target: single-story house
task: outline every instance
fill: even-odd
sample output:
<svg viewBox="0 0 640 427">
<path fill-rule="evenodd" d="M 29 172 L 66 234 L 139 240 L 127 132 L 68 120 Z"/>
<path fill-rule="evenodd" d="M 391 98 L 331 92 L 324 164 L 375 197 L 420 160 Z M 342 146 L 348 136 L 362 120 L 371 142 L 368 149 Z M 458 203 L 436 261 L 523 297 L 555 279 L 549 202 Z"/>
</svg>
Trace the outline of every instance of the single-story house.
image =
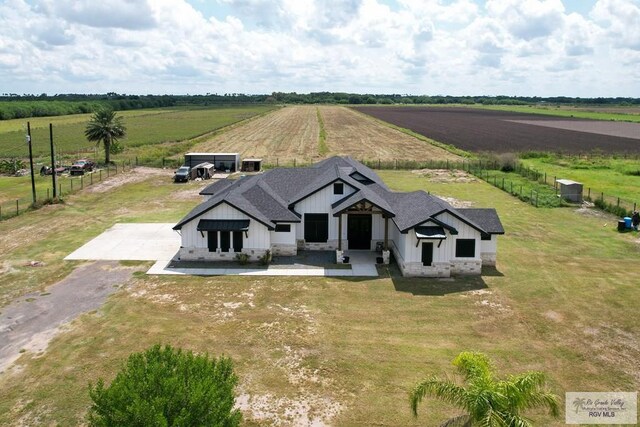
<svg viewBox="0 0 640 427">
<path fill-rule="evenodd" d="M 235 180 L 223 179 L 208 186 L 200 193 L 208 198 L 173 227 L 181 233 L 182 244 L 178 255 L 181 260 L 231 260 L 239 253 L 245 253 L 254 261 L 269 251 L 274 255 L 294 255 L 299 250 L 335 250 L 338 261 L 346 250 L 382 250 L 382 257 L 387 263 L 391 251 L 405 276 L 447 277 L 453 274 L 480 274 L 482 265 L 495 265 L 498 237 L 504 230 L 495 209 L 456 209 L 444 200 L 423 191 L 407 192 L 392 192 L 371 169 L 348 157 L 332 157 L 305 168 L 280 168 Z"/>
</svg>

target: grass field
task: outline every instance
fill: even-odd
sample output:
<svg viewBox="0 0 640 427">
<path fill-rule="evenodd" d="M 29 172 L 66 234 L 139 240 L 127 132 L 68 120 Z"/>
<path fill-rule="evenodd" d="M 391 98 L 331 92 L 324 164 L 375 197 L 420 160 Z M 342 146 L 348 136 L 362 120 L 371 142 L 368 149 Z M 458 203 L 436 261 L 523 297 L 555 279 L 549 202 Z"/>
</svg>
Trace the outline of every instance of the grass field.
<svg viewBox="0 0 640 427">
<path fill-rule="evenodd" d="M 458 157 L 443 149 L 391 128 L 378 122 L 371 118 L 340 106 L 288 106 L 280 110 L 252 121 L 244 125 L 207 139 L 193 148 L 194 151 L 238 152 L 244 157 L 255 157 L 262 158 L 266 164 L 291 164 L 295 158 L 297 164 L 312 162 L 331 155 L 350 155 L 357 159 L 384 160 L 405 159 L 409 157 L 417 160 L 432 159 L 453 159 Z M 324 144 L 320 144 L 320 128 L 319 117 L 323 118 Z"/>
<path fill-rule="evenodd" d="M 110 381 L 128 354 L 159 342 L 233 357 L 240 380 L 239 399 L 247 425 L 317 425 L 435 425 L 457 411 L 428 399 L 416 421 L 410 414 L 406 396 L 411 386 L 423 376 L 452 374 L 451 359 L 464 349 L 487 352 L 504 374 L 533 369 L 546 371 L 554 392 L 589 390 L 637 390 L 640 385 L 637 300 L 640 292 L 636 279 L 640 242 L 637 234 L 617 234 L 612 218 L 597 212 L 569 209 L 536 209 L 483 182 L 431 182 L 407 171 L 380 171 L 380 175 L 392 188 L 403 191 L 423 189 L 482 207 L 496 207 L 508 233 L 499 239 L 498 265 L 481 278 L 456 278 L 452 280 L 401 279 L 396 269 L 381 269 L 381 278 L 347 280 L 318 278 L 162 277 L 135 276 L 129 287 L 117 292 L 101 310 L 83 315 L 63 330 L 42 355 L 24 353 L 16 367 L 0 376 L 0 425 L 75 425 L 81 422 L 89 404 L 87 384 L 101 376 Z M 166 178 L 155 176 L 102 193 L 83 193 L 69 197 L 65 205 L 53 206 L 0 223 L 1 264 L 0 307 L 17 296 L 43 288 L 68 274 L 76 264 L 62 261 L 63 257 L 116 222 L 175 221 L 199 201 L 196 182 L 177 187 Z M 558 426 L 565 424 L 533 412 L 537 425 Z M 45 261 L 43 267 L 25 267 L 29 260 Z"/>
<path fill-rule="evenodd" d="M 117 112 L 125 118 L 128 135 L 122 142 L 125 149 L 188 140 L 254 116 L 272 110 L 273 106 L 244 106 L 240 107 L 190 108 L 157 109 Z M 49 122 L 54 123 L 54 139 L 57 153 L 70 153 L 89 150 L 91 154 L 94 150 L 95 144 L 87 141 L 84 135 L 84 130 L 90 115 L 75 115 L 47 118 L 35 118 L 31 120 L 32 128 L 33 151 L 35 156 L 49 156 Z M 28 150 L 24 140 L 26 132 L 23 128 L 27 120 L 10 120 L 5 122 L 0 122 L 0 157 L 28 157 Z M 99 150 L 96 155 L 98 161 L 104 156 Z"/>
<path fill-rule="evenodd" d="M 591 186 L 592 194 L 595 198 L 602 192 L 608 195 L 622 198 L 640 203 L 640 160 L 636 158 L 616 158 L 605 156 L 591 156 L 587 157 L 559 156 L 550 154 L 539 157 L 521 159 L 522 163 L 531 168 L 541 171 L 546 172 L 549 177 L 555 176 L 559 179 L 570 179 L 584 183 L 585 190 Z"/>
</svg>

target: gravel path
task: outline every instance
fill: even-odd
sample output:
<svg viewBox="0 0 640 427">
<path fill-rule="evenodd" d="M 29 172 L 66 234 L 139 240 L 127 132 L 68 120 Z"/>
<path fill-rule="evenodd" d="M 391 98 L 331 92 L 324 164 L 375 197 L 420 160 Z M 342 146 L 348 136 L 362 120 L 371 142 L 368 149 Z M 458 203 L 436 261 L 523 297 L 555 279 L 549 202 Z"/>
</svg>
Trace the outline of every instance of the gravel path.
<svg viewBox="0 0 640 427">
<path fill-rule="evenodd" d="M 63 280 L 47 288 L 44 293 L 35 293 L 23 296 L 4 308 L 0 314 L 0 373 L 5 372 L 24 351 L 36 354 L 44 351 L 50 341 L 59 331 L 61 326 L 71 321 L 83 313 L 99 308 L 111 294 L 130 279 L 138 267 L 123 267 L 116 261 L 100 261 L 80 266 Z"/>
</svg>

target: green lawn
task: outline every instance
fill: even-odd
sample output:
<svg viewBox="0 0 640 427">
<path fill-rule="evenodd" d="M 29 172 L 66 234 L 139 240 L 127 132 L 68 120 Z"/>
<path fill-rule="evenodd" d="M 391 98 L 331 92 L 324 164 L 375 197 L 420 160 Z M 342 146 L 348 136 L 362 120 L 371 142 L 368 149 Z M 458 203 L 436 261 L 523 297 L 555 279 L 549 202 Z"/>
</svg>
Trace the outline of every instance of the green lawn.
<svg viewBox="0 0 640 427">
<path fill-rule="evenodd" d="M 552 183 L 554 175 L 558 179 L 570 179 L 584 183 L 585 192 L 589 186 L 592 190 L 592 197 L 598 197 L 602 191 L 607 195 L 621 198 L 640 203 L 640 162 L 638 158 L 630 159 L 593 156 L 589 158 L 561 157 L 550 155 L 545 157 L 521 159 L 522 163 L 531 168 L 547 173 L 548 180 Z"/>
<path fill-rule="evenodd" d="M 190 139 L 268 111 L 273 110 L 273 106 L 240 106 L 242 107 L 181 108 L 140 110 L 117 113 L 124 116 L 128 135 L 122 142 L 126 148 L 131 148 Z M 73 155 L 79 151 L 94 150 L 95 144 L 88 142 L 84 136 L 84 130 L 90 115 L 74 115 L 48 118 L 32 118 L 32 133 L 34 156 L 48 156 L 50 151 L 48 122 L 54 122 L 54 140 L 57 152 Z M 28 121 L 24 119 L 0 122 L 0 157 L 28 157 L 28 149 L 25 143 L 25 131 L 21 127 Z M 98 150 L 97 160 L 101 160 L 103 154 Z"/>
<path fill-rule="evenodd" d="M 484 351 L 495 361 L 500 372 L 507 374 L 533 369 L 547 372 L 552 389 L 562 397 L 565 391 L 604 390 L 637 390 L 640 385 L 637 302 L 640 292 L 637 283 L 639 247 L 638 234 L 617 234 L 612 218 L 599 214 L 582 215 L 570 208 L 536 209 L 485 183 L 432 183 L 407 171 L 379 171 L 390 187 L 402 191 L 425 189 L 435 194 L 470 201 L 479 207 L 496 207 L 508 234 L 500 238 L 497 269 L 487 269 L 484 276 L 449 280 L 401 278 L 395 268 L 381 269 L 382 277 L 375 279 L 228 277 L 149 277 L 138 274 L 128 288 L 117 292 L 101 310 L 83 315 L 56 337 L 43 355 L 23 354 L 17 368 L 0 376 L 0 424 L 76 425 L 82 420 L 89 404 L 87 384 L 101 376 L 110 381 L 129 353 L 159 342 L 233 357 L 240 380 L 240 391 L 260 411 L 245 411 L 245 425 L 271 425 L 277 420 L 297 425 L 300 411 L 334 425 L 435 425 L 458 411 L 427 398 L 417 421 L 409 414 L 408 391 L 424 375 L 452 375 L 451 360 L 462 350 Z M 1 267 L 10 273 L 0 275 L 0 301 L 4 303 L 31 290 L 41 289 L 67 274 L 75 264 L 62 261 L 64 256 L 117 221 L 176 221 L 198 201 L 179 196 L 189 188 L 154 179 L 101 194 L 82 194 L 70 197 L 66 205 L 51 207 L 0 223 L 3 250 Z M 543 414 L 532 413 L 536 425 L 561 426 L 564 418 L 555 422 Z M 44 268 L 23 267 L 26 260 L 45 260 Z M 38 229 L 38 239 L 29 239 Z"/>
</svg>

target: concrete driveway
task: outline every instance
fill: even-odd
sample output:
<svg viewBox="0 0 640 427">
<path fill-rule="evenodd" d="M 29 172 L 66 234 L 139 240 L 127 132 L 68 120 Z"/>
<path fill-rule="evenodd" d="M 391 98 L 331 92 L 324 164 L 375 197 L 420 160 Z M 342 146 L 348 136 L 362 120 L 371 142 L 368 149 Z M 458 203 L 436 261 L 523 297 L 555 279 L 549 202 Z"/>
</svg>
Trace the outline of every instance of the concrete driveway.
<svg viewBox="0 0 640 427">
<path fill-rule="evenodd" d="M 175 223 L 120 223 L 115 225 L 73 252 L 64 259 L 69 260 L 136 260 L 145 261 L 170 260 L 177 252 L 181 243 L 181 238 L 172 228 Z"/>
</svg>

